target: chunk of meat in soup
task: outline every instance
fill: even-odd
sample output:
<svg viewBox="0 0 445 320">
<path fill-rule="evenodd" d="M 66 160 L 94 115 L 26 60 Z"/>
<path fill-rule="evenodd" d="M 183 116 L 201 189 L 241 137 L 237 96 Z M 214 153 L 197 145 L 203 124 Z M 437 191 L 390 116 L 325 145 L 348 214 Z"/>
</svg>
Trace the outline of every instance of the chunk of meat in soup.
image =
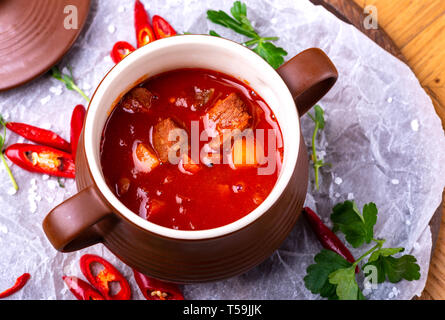
<svg viewBox="0 0 445 320">
<path fill-rule="evenodd" d="M 135 169 L 139 172 L 149 173 L 150 172 L 157 167 L 160 163 L 156 155 L 149 145 L 139 142 L 135 142 L 133 149 L 133 160 L 135 167 Z"/>
<path fill-rule="evenodd" d="M 195 86 L 194 89 L 194 96 L 197 107 L 202 107 L 206 105 L 210 100 L 213 97 L 215 90 L 214 88 L 206 89 L 202 89 Z"/>
<path fill-rule="evenodd" d="M 177 139 L 178 135 L 184 132 L 182 128 L 176 124 L 176 122 L 170 118 L 167 118 L 160 121 L 154 126 L 153 131 L 152 139 L 154 148 L 158 155 L 161 162 L 167 162 L 169 159 L 169 152 L 176 152 L 180 149 L 180 145 Z M 169 150 L 174 146 L 175 150 Z M 170 136 L 171 139 L 169 139 L 169 134 Z"/>
<path fill-rule="evenodd" d="M 138 87 L 133 89 L 125 95 L 122 101 L 122 108 L 126 111 L 131 113 L 142 112 L 146 112 L 150 109 L 154 95 L 147 89 L 142 87 Z"/>
<path fill-rule="evenodd" d="M 209 127 L 216 130 L 219 136 L 210 142 L 210 147 L 214 149 L 218 148 L 223 143 L 222 139 L 226 131 L 227 134 L 226 139 L 235 130 L 243 131 L 251 126 L 251 117 L 243 100 L 239 97 L 237 93 L 231 93 L 224 99 L 218 100 L 212 108 L 207 113 Z"/>
</svg>

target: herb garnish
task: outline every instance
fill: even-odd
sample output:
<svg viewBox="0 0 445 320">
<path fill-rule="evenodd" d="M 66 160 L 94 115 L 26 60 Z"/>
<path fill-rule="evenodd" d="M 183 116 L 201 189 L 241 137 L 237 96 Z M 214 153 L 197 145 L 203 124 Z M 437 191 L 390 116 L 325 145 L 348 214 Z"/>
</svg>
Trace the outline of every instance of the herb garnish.
<svg viewBox="0 0 445 320">
<path fill-rule="evenodd" d="M 72 72 L 72 68 L 69 66 L 67 67 L 69 71 L 69 74 L 62 74 L 62 73 L 55 65 L 52 69 L 52 77 L 53 77 L 58 80 L 65 84 L 66 88 L 77 92 L 89 103 L 90 102 L 90 98 L 76 85 Z"/>
<path fill-rule="evenodd" d="M 315 185 L 317 190 L 319 190 L 319 169 L 325 165 L 331 166 L 331 163 L 324 163 L 322 159 L 318 159 L 316 149 L 316 139 L 318 131 L 324 129 L 325 123 L 324 114 L 324 110 L 318 105 L 314 106 L 315 115 L 308 113 L 308 116 L 314 121 L 315 125 L 312 137 L 312 150 L 311 159 L 313 162 L 314 171 L 315 175 Z"/>
<path fill-rule="evenodd" d="M 239 1 L 235 1 L 230 11 L 233 17 L 231 17 L 225 12 L 221 10 L 217 11 L 213 10 L 207 10 L 207 18 L 211 21 L 230 29 L 251 39 L 243 43 L 246 47 L 251 47 L 251 49 L 262 57 L 275 69 L 282 65 L 284 61 L 283 55 L 284 57 L 288 54 L 283 48 L 275 46 L 271 41 L 275 41 L 279 39 L 278 37 L 261 37 L 255 30 L 247 17 L 247 9 L 246 4 L 242 3 Z M 216 36 L 220 36 L 213 30 L 209 34 Z"/>
<path fill-rule="evenodd" d="M 59 176 L 57 179 L 58 184 L 60 188 L 65 188 L 65 185 Z"/>
<path fill-rule="evenodd" d="M 12 183 L 15 190 L 17 191 L 19 188 L 15 179 L 8 165 L 3 153 L 3 149 L 6 138 L 6 124 L 2 116 L 0 114 L 0 125 L 3 126 L 4 130 L 3 131 L 3 135 L 0 135 L 0 157 L 4 165 Z"/>
<path fill-rule="evenodd" d="M 360 300 L 365 299 L 357 283 L 355 271 L 357 265 L 369 256 L 367 263 L 363 267 L 365 275 L 369 279 L 376 275 L 377 284 L 387 280 L 392 283 L 396 283 L 404 279 L 410 281 L 420 279 L 420 268 L 414 256 L 406 255 L 396 258 L 393 255 L 403 252 L 405 248 L 383 248 L 386 239 L 375 239 L 373 228 L 377 221 L 377 206 L 373 203 L 365 204 L 362 215 L 353 201 L 346 201 L 335 206 L 331 215 L 331 219 L 334 223 L 334 231 L 340 231 L 345 235 L 346 241 L 356 248 L 372 241 L 377 244 L 367 251 L 353 263 L 347 261 L 335 252 L 324 249 L 314 257 L 315 263 L 307 268 L 307 274 L 304 280 L 306 287 L 313 293 L 329 299 L 354 300 Z"/>
</svg>

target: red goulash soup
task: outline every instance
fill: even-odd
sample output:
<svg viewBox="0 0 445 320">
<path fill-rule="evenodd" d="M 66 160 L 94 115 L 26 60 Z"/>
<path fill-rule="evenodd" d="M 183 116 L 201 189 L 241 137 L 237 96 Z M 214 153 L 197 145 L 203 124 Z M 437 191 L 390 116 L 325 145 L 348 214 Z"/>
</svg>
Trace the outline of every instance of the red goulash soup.
<svg viewBox="0 0 445 320">
<path fill-rule="evenodd" d="M 179 230 L 203 230 L 222 226 L 238 220 L 249 213 L 262 203 L 272 190 L 278 178 L 283 151 L 280 128 L 271 109 L 248 85 L 230 76 L 218 72 L 201 69 L 181 69 L 161 74 L 152 78 L 128 92 L 115 107 L 108 119 L 103 132 L 101 146 L 101 163 L 106 182 L 123 204 L 141 217 L 159 225 Z M 226 136 L 227 132 L 236 132 L 231 135 Z M 173 132 L 183 134 L 171 136 Z M 246 132 L 254 132 L 249 137 Z"/>
</svg>

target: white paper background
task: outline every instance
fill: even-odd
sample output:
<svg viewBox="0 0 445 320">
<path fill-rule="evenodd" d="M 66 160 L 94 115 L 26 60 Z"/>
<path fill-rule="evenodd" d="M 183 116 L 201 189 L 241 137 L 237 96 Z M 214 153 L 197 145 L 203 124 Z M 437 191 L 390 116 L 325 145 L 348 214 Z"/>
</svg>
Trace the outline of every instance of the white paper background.
<svg viewBox="0 0 445 320">
<path fill-rule="evenodd" d="M 388 245 L 405 247 L 407 253 L 415 254 L 421 267 L 422 279 L 418 281 L 379 285 L 375 291 L 365 292 L 371 299 L 409 299 L 423 290 L 428 270 L 431 248 L 431 234 L 427 223 L 440 203 L 445 177 L 444 133 L 431 102 L 408 67 L 380 48 L 354 28 L 342 22 L 320 7 L 316 7 L 305 0 L 248 1 L 248 14 L 261 35 L 281 37 L 277 43 L 289 52 L 288 58 L 309 47 L 320 47 L 328 54 L 338 68 L 340 76 L 335 88 L 320 102 L 326 111 L 327 125 L 321 137 L 319 151 L 333 167 L 321 169 L 321 192 L 314 192 L 311 184 L 306 203 L 322 215 L 328 224 L 332 205 L 353 197 L 360 206 L 371 201 L 377 204 L 380 212 L 375 234 L 386 239 Z M 100 244 L 72 254 L 57 253 L 44 236 L 41 225 L 44 216 L 56 205 L 76 192 L 74 181 L 65 181 L 66 187 L 60 189 L 56 179 L 26 172 L 13 165 L 12 170 L 20 187 L 19 192 L 11 196 L 11 185 L 5 170 L 0 165 L 0 289 L 10 287 L 18 276 L 27 271 L 33 276 L 26 287 L 10 298 L 15 299 L 74 299 L 61 280 L 63 274 L 81 276 L 78 264 L 79 257 L 86 252 L 99 254 L 116 264 L 131 281 L 134 299 L 141 296 L 131 276 L 131 271 Z M 287 240 L 268 260 L 242 276 L 219 282 L 184 286 L 186 299 L 317 299 L 305 289 L 303 281 L 305 270 L 321 247 L 304 220 L 300 219 Z M 133 25 L 133 0 L 93 0 L 89 21 L 70 53 L 63 60 L 61 66 L 72 65 L 79 86 L 91 95 L 95 87 L 113 64 L 108 53 L 116 41 L 125 40 L 135 44 Z M 25 86 L 0 94 L 0 111 L 7 120 L 29 123 L 51 129 L 69 140 L 69 118 L 75 105 L 83 102 L 81 97 L 66 89 L 48 74 Z M 142 0 L 151 15 L 160 14 L 172 23 L 178 32 L 207 33 L 211 28 L 230 39 L 241 41 L 245 39 L 206 20 L 206 9 L 229 9 L 233 1 Z M 301 118 L 305 140 L 309 145 L 313 125 L 308 116 Z M 8 133 L 6 145 L 24 140 Z"/>
</svg>

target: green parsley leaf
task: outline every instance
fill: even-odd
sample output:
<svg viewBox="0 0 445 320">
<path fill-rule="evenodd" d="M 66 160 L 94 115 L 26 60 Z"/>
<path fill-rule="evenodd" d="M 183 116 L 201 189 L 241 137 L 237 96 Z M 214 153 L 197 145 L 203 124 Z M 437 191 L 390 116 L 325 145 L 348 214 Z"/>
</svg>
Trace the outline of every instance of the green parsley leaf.
<svg viewBox="0 0 445 320">
<path fill-rule="evenodd" d="M 339 269 L 329 274 L 329 282 L 334 285 L 336 285 L 336 294 L 340 300 L 357 300 L 364 296 L 361 294 L 360 296 L 361 291 L 358 286 L 355 275 L 355 266 L 351 266 L 353 267 Z"/>
<path fill-rule="evenodd" d="M 329 275 L 337 270 L 351 267 L 353 265 L 333 251 L 322 249 L 314 258 L 315 264 L 310 265 L 307 269 L 307 274 L 304 279 L 306 287 L 314 294 L 319 294 L 323 297 L 331 299 L 338 299 L 336 292 L 336 286 L 329 281 Z"/>
<path fill-rule="evenodd" d="M 368 260 L 368 262 L 370 262 L 377 261 L 380 256 L 382 256 L 387 257 L 404 251 L 404 248 L 399 247 L 397 248 L 381 248 L 378 250 L 373 252 Z"/>
<path fill-rule="evenodd" d="M 209 33 L 209 35 L 219 37 L 221 37 L 216 31 L 212 30 L 210 30 Z"/>
<path fill-rule="evenodd" d="M 55 66 L 51 69 L 52 74 L 50 75 L 56 79 L 60 81 L 65 84 L 65 85 L 68 90 L 72 90 L 78 92 L 88 103 L 90 102 L 90 98 L 77 86 L 74 80 L 71 67 L 68 67 L 69 73 L 70 74 L 62 74 L 59 69 Z"/>
<path fill-rule="evenodd" d="M 255 46 L 252 50 L 258 54 L 266 60 L 272 67 L 276 69 L 280 67 L 284 62 L 284 60 L 283 56 L 287 56 L 287 53 L 283 48 L 275 46 L 272 42 L 259 41 L 256 47 Z"/>
<path fill-rule="evenodd" d="M 246 4 L 242 3 L 239 1 L 235 1 L 232 8 L 231 9 L 232 16 L 239 22 L 240 22 L 243 27 L 244 28 L 256 34 L 257 34 L 251 24 L 247 17 L 247 8 Z"/>
<path fill-rule="evenodd" d="M 247 25 L 245 25 L 229 16 L 228 14 L 221 10 L 218 11 L 210 10 L 207 13 L 207 18 L 211 21 L 217 24 L 221 25 L 234 31 L 238 33 L 246 36 L 250 38 L 258 38 L 258 34 L 254 31 Z"/>
<path fill-rule="evenodd" d="M 6 134 L 6 123 L 2 115 L 0 115 L 0 125 L 4 127 L 4 134 L 2 135 L 0 135 L 0 150 L 2 150 L 4 145 Z"/>
<path fill-rule="evenodd" d="M 318 128 L 321 130 L 323 130 L 325 126 L 324 111 L 319 105 L 315 105 L 314 107 L 315 115 L 315 122 L 318 123 Z"/>
<path fill-rule="evenodd" d="M 378 283 L 382 283 L 387 279 L 392 283 L 396 283 L 404 279 L 410 281 L 420 279 L 420 266 L 416 263 L 417 261 L 415 257 L 411 255 L 404 255 L 398 258 L 392 257 L 393 254 L 404 251 L 404 248 L 382 248 L 372 253 L 368 261 L 363 268 L 367 270 L 367 266 L 372 266 L 376 267 L 377 273 L 377 279 Z M 364 272 L 367 277 L 372 272 L 368 269 L 369 273 Z"/>
<path fill-rule="evenodd" d="M 65 185 L 61 179 L 61 178 L 58 177 L 57 180 L 58 184 L 60 188 L 65 188 Z"/>
<path fill-rule="evenodd" d="M 243 43 L 246 47 L 250 47 L 255 52 L 268 62 L 272 67 L 277 68 L 283 64 L 284 60 L 283 56 L 287 56 L 287 52 L 282 48 L 276 46 L 270 41 L 275 41 L 279 39 L 278 37 L 261 37 L 255 30 L 247 17 L 247 5 L 239 1 L 235 1 L 230 11 L 233 17 L 233 18 L 222 10 L 217 11 L 213 10 L 207 10 L 207 18 L 211 21 L 230 29 L 251 39 Z M 219 36 L 214 30 L 210 31 L 210 35 Z"/>
<path fill-rule="evenodd" d="M 331 164 L 325 162 L 317 157 L 316 144 L 316 139 L 318 130 L 323 130 L 325 126 L 324 111 L 320 105 L 314 105 L 315 114 L 313 115 L 308 112 L 308 116 L 313 120 L 315 124 L 314 131 L 312 137 L 312 150 L 311 159 L 313 163 L 315 178 L 315 186 L 318 191 L 319 189 L 319 169 L 324 166 L 331 166 Z"/>
<path fill-rule="evenodd" d="M 17 183 L 9 167 L 5 157 L 3 153 L 3 150 L 4 144 L 6 140 L 6 122 L 3 117 L 4 116 L 0 115 L 0 126 L 3 126 L 3 133 L 0 137 L 0 159 L 3 163 L 3 164 L 12 183 L 15 190 L 17 191 L 19 188 Z"/>
<path fill-rule="evenodd" d="M 354 201 L 346 201 L 343 203 L 338 204 L 333 208 L 333 212 L 331 215 L 331 219 L 334 223 L 334 232 L 338 230 L 345 234 L 346 239 L 355 249 L 365 243 L 370 243 L 373 238 L 373 229 L 377 219 L 377 209 L 375 204 L 373 203 L 366 204 L 363 209 L 363 215 L 361 215 Z"/>
</svg>

